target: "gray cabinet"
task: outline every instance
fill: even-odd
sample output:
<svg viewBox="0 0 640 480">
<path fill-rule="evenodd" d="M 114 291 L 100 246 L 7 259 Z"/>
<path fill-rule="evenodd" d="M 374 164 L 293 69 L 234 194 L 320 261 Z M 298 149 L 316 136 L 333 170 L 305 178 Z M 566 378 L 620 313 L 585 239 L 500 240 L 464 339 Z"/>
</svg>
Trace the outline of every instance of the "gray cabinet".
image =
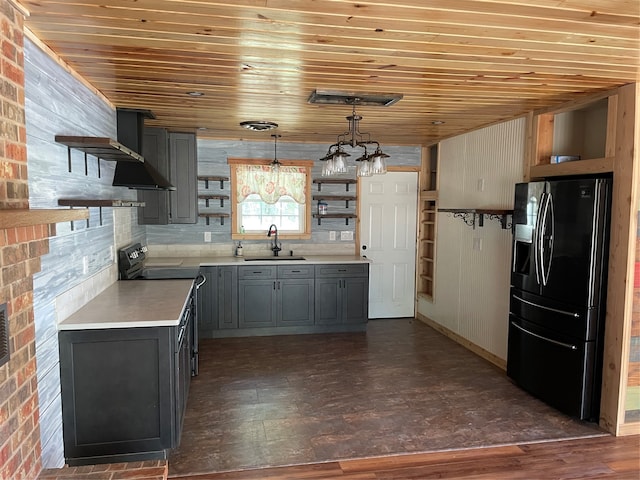
<svg viewBox="0 0 640 480">
<path fill-rule="evenodd" d="M 179 345 L 177 327 L 147 327 L 139 328 L 59 331 L 59 339 L 64 448 L 66 462 L 70 465 L 79 465 L 166 458 L 167 452 L 178 445 L 191 372 L 189 364 L 189 338 Z"/>
<path fill-rule="evenodd" d="M 274 262 L 270 264 L 221 265 L 201 268 L 201 272 L 207 279 L 199 298 L 200 338 L 238 337 L 243 336 L 357 331 L 365 330 L 368 319 L 368 285 L 369 265 L 365 263 L 340 265 L 326 264 Z"/>
<path fill-rule="evenodd" d="M 213 333 L 219 330 L 234 329 L 238 328 L 238 287 L 237 274 L 238 266 L 209 266 L 200 268 L 200 273 L 207 279 L 198 296 L 199 338 L 212 338 L 217 336 Z"/>
<path fill-rule="evenodd" d="M 239 266 L 238 284 L 239 322 L 239 328 L 289 327 L 306 326 L 313 325 L 314 308 L 314 273 L 313 266 L 309 265 L 275 266 Z"/>
<path fill-rule="evenodd" d="M 234 266 L 219 266 L 218 269 L 218 308 L 217 329 L 236 329 L 238 325 L 238 267 Z"/>
<path fill-rule="evenodd" d="M 170 212 L 169 223 L 178 224 L 191 224 L 197 222 L 197 163 L 196 140 L 194 133 L 169 132 L 169 152 L 170 180 L 177 190 L 169 192 L 170 204 Z"/>
<path fill-rule="evenodd" d="M 169 132 L 161 128 L 146 127 L 144 131 L 142 154 L 147 162 L 153 166 L 177 189 L 173 191 L 143 190 L 138 190 L 138 200 L 145 202 L 145 207 L 139 207 L 138 217 L 140 224 L 180 224 L 197 223 L 197 163 L 196 140 L 195 133 Z"/>
<path fill-rule="evenodd" d="M 368 319 L 368 264 L 351 264 L 347 265 L 316 265 L 315 293 L 316 297 L 315 308 L 315 321 L 317 325 L 350 325 L 365 324 Z"/>
<path fill-rule="evenodd" d="M 146 162 L 150 163 L 162 176 L 170 181 L 168 151 L 168 135 L 166 129 L 147 127 L 144 131 L 142 146 L 142 154 Z M 145 203 L 145 207 L 138 207 L 138 220 L 139 224 L 167 224 L 169 217 L 169 191 L 161 190 L 138 190 L 138 200 Z"/>
<path fill-rule="evenodd" d="M 200 274 L 204 276 L 205 282 L 198 292 L 198 316 L 198 336 L 201 338 L 213 338 L 213 333 L 217 328 L 218 302 L 218 267 L 213 266 L 211 267 L 201 267 Z"/>
<path fill-rule="evenodd" d="M 239 266 L 238 271 L 238 326 L 242 328 L 273 327 L 276 325 L 277 305 L 276 282 L 277 266 Z"/>
<path fill-rule="evenodd" d="M 277 267 L 277 287 L 276 291 L 277 299 L 277 307 L 276 326 L 309 326 L 314 324 L 314 270 L 313 265 L 286 265 Z"/>
</svg>

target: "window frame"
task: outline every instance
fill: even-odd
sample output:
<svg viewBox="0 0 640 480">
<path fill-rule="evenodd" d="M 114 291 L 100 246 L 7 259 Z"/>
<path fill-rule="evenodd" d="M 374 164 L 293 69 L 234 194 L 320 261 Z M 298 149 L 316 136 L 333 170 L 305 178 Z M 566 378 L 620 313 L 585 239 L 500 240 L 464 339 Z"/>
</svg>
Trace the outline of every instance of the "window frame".
<svg viewBox="0 0 640 480">
<path fill-rule="evenodd" d="M 269 165 L 273 161 L 269 159 L 237 158 L 228 158 L 227 162 L 230 168 L 230 193 L 231 223 L 231 236 L 232 240 L 261 240 L 266 238 L 266 230 L 264 234 L 248 233 L 240 233 L 238 223 L 238 214 L 239 208 L 236 199 L 236 165 Z M 312 174 L 313 160 L 278 160 L 284 166 L 291 166 L 304 167 L 306 172 L 306 182 L 305 224 L 304 231 L 299 233 L 294 233 L 278 232 L 279 238 L 295 240 L 300 239 L 311 239 L 312 219 L 311 211 L 312 205 Z"/>
</svg>

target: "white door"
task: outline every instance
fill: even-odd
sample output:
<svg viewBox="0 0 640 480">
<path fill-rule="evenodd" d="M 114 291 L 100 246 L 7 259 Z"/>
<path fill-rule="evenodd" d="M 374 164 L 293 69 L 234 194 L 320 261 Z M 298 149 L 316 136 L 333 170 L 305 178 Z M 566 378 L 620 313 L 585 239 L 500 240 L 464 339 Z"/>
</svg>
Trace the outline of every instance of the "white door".
<svg viewBox="0 0 640 480">
<path fill-rule="evenodd" d="M 414 317 L 415 305 L 415 271 L 418 181 L 417 172 L 389 172 L 386 174 L 360 178 L 360 196 L 359 200 L 360 212 L 360 254 L 370 259 L 369 318 Z"/>
</svg>

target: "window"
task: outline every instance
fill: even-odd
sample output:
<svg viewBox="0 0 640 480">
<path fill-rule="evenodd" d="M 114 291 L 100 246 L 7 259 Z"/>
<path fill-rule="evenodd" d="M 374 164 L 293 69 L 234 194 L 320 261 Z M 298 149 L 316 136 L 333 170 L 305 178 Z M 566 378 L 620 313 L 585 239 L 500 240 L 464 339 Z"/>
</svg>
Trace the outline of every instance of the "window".
<svg viewBox="0 0 640 480">
<path fill-rule="evenodd" d="M 277 173 L 272 170 L 268 160 L 229 159 L 231 174 L 232 218 L 232 239 L 262 239 L 271 224 L 276 224 L 280 238 L 301 239 L 310 238 L 311 232 L 311 211 L 310 190 L 312 161 L 281 161 L 282 165 Z"/>
<path fill-rule="evenodd" d="M 265 203 L 258 194 L 250 194 L 242 202 L 238 204 L 238 217 L 237 222 L 240 226 L 240 232 L 251 233 L 261 233 L 267 230 L 271 224 L 277 224 L 279 232 L 285 232 L 304 233 L 305 229 L 306 220 L 305 216 L 306 212 L 305 204 L 298 204 L 291 196 L 282 196 L 273 204 Z"/>
</svg>

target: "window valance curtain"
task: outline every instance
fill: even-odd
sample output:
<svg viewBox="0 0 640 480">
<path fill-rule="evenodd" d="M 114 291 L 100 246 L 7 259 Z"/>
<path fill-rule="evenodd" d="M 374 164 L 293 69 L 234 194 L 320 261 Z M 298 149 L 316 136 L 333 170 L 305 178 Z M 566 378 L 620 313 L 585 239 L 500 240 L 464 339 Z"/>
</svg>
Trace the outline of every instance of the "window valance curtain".
<svg viewBox="0 0 640 480">
<path fill-rule="evenodd" d="M 257 193 L 266 204 L 275 204 L 281 196 L 287 195 L 291 197 L 299 204 L 306 204 L 306 168 L 294 166 L 280 166 L 277 172 L 274 172 L 270 165 L 236 165 L 236 194 L 238 203 L 242 202 L 249 195 Z"/>
</svg>

